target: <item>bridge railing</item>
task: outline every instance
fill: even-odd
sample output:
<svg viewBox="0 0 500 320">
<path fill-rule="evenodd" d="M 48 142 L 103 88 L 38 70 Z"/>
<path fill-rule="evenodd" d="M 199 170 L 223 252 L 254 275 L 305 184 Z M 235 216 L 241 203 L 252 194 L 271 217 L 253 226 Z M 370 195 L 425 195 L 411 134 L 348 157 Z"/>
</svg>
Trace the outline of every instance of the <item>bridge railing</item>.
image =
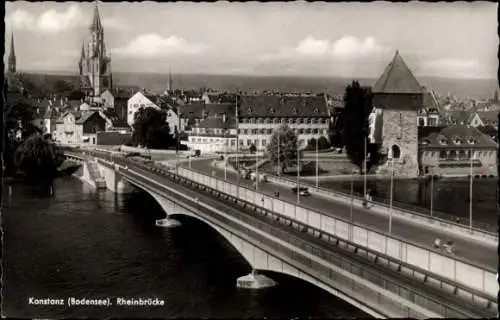
<svg viewBox="0 0 500 320">
<path fill-rule="evenodd" d="M 425 296 L 411 288 L 388 279 L 375 272 L 371 271 L 352 263 L 350 259 L 343 258 L 322 249 L 318 246 L 319 242 L 315 241 L 316 245 L 306 244 L 289 234 L 284 234 L 283 230 L 274 229 L 269 233 L 276 236 L 277 232 L 286 238 L 286 243 L 297 245 L 302 249 L 341 268 L 379 285 L 385 289 L 426 308 L 432 310 L 445 317 L 461 317 L 454 308 L 451 308 L 430 297 Z M 375 257 L 375 262 L 379 264 L 390 266 L 394 261 L 389 257 L 378 254 L 372 250 L 367 249 L 358 251 L 356 245 L 349 241 L 343 241 L 336 237 L 331 238 L 327 236 L 327 240 L 331 243 L 335 243 L 338 247 L 345 247 L 348 249 L 352 249 L 359 254 L 363 250 L 367 257 Z M 415 275 L 419 274 L 424 277 L 424 281 L 431 282 L 437 280 L 438 287 L 448 286 L 452 290 L 457 287 L 447 284 L 446 280 L 434 277 L 427 277 L 426 272 L 403 263 L 398 265 L 403 269 L 407 268 L 406 272 Z M 368 287 L 358 283 L 354 283 L 352 279 L 346 278 L 342 278 L 341 284 L 349 283 L 349 289 L 361 289 L 364 293 L 369 292 L 373 292 L 373 296 L 377 296 L 379 303 L 394 303 L 393 301 Z M 326 271 L 325 275 L 332 279 L 340 280 L 336 273 L 327 270 L 319 264 L 309 260 L 311 268 L 317 272 Z M 325 238 L 319 229 L 311 228 L 307 225 L 303 224 L 296 220 L 290 219 L 288 225 L 295 226 L 298 230 L 302 230 L 303 226 L 307 226 L 316 237 Z M 176 177 L 180 177 L 175 174 L 157 167 L 152 170 L 161 174 Z M 420 317 L 413 313 L 411 309 L 399 303 L 397 307 L 408 312 L 408 317 Z M 478 295 L 473 295 L 471 300 L 483 305 L 488 301 Z M 224 193 L 205 185 L 206 190 L 219 197 Z M 266 211 L 273 212 L 271 211 L 258 209 L 256 205 L 254 211 L 275 220 L 272 216 L 269 217 Z M 192 181 L 194 186 L 203 186 L 203 184 L 199 184 L 188 178 L 182 177 L 187 181 Z M 239 218 L 246 222 L 250 218 L 242 214 Z M 265 225 L 259 225 L 258 230 L 265 230 Z M 164 189 L 168 187 L 160 184 L 157 186 Z M 145 169 L 151 169 L 142 164 L 141 165 Z M 278 216 L 283 220 L 283 215 L 279 214 Z M 464 290 L 465 294 L 470 291 Z M 490 308 L 496 309 L 494 305 Z M 236 197 L 230 197 L 236 199 Z"/>
<path fill-rule="evenodd" d="M 408 210 L 400 207 L 392 206 L 392 214 L 399 217 L 428 225 L 447 229 L 452 232 L 469 235 L 474 238 L 481 239 L 492 242 L 498 242 L 498 233 L 493 230 L 493 226 L 488 227 L 484 225 L 481 225 L 483 229 L 476 227 L 471 227 L 446 219 L 452 216 L 442 217 L 430 216 L 430 215 L 412 210 Z M 317 188 L 310 183 L 301 181 L 300 184 L 309 187 L 311 193 L 312 193 L 346 203 L 350 203 L 352 196 L 355 200 L 353 205 L 361 206 L 365 199 L 356 195 L 347 194 L 337 191 L 321 188 Z M 390 205 L 386 203 L 375 201 L 370 201 L 371 206 L 370 210 L 385 215 L 389 214 Z M 268 176 L 268 181 L 275 183 L 291 187 L 296 186 L 297 181 L 283 177 L 272 176 Z M 486 228 L 491 230 L 486 230 Z"/>
<path fill-rule="evenodd" d="M 356 244 L 396 259 L 461 284 L 491 296 L 495 296 L 498 292 L 498 284 L 496 280 L 496 270 L 486 268 L 466 261 L 458 257 L 452 257 L 409 241 L 384 234 L 341 218 L 327 216 L 309 209 L 268 196 L 240 186 L 238 192 L 235 185 L 204 174 L 183 168 L 179 168 L 179 174 L 198 183 L 208 186 L 254 204 L 311 226 L 331 235 L 352 241 Z"/>
</svg>

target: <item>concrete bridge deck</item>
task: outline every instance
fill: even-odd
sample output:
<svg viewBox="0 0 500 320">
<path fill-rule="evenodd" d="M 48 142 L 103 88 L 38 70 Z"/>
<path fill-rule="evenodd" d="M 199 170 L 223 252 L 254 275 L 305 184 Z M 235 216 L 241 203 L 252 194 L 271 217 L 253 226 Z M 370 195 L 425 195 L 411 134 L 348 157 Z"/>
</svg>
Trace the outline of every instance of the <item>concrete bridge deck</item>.
<svg viewBox="0 0 500 320">
<path fill-rule="evenodd" d="M 436 238 L 452 240 L 455 244 L 455 255 L 468 261 L 474 264 L 479 264 L 487 268 L 496 270 L 498 266 L 498 259 L 497 246 L 493 246 L 486 243 L 475 241 L 450 233 L 440 232 L 433 228 L 425 228 L 421 225 L 392 217 L 392 235 L 432 248 L 433 243 Z M 304 196 L 300 197 L 300 204 L 305 207 L 328 215 L 349 219 L 350 217 L 350 206 L 319 196 L 312 195 L 306 197 Z M 362 225 L 370 227 L 382 232 L 388 232 L 389 226 L 388 218 L 380 215 L 375 214 L 369 210 L 354 207 L 352 211 L 353 221 Z M 269 196 L 273 196 L 275 191 L 279 191 L 281 199 L 292 203 L 296 203 L 297 196 L 288 188 L 280 185 L 267 183 L 259 183 L 259 191 Z M 214 170 L 219 178 L 224 177 L 224 170 L 211 165 L 210 161 L 201 161 L 192 162 L 191 168 L 210 176 Z M 228 170 L 226 173 L 228 182 L 236 183 L 237 179 L 237 174 Z M 240 179 L 240 185 L 252 188 L 252 182 L 248 180 Z M 188 169 L 188 164 L 183 163 L 182 166 Z"/>
<path fill-rule="evenodd" d="M 191 184 L 178 182 L 175 187 L 179 192 L 196 198 L 203 203 L 239 218 L 240 220 L 258 225 L 260 230 L 267 230 L 268 234 L 279 235 L 288 243 L 298 244 L 303 248 L 308 248 L 312 252 L 321 257 L 327 257 L 330 262 L 336 264 L 342 268 L 355 268 L 356 263 L 363 267 L 365 275 L 374 279 L 379 277 L 382 283 L 395 285 L 426 299 L 430 302 L 438 303 L 447 306 L 447 317 L 461 317 L 462 311 L 472 317 L 478 314 L 489 315 L 491 314 L 465 302 L 457 304 L 456 298 L 452 296 L 446 296 L 438 290 L 409 277 L 402 277 L 400 272 L 371 264 L 364 259 L 351 253 L 346 257 L 346 250 L 339 247 L 332 246 L 326 241 L 313 237 L 308 233 L 301 232 L 299 228 L 293 229 L 269 215 L 261 215 L 260 219 L 255 216 L 255 210 L 249 207 L 243 208 L 234 206 L 234 202 L 227 198 L 215 199 L 213 195 L 205 189 L 202 193 L 200 189 L 193 189 Z M 172 185 L 172 180 L 160 174 L 134 166 L 133 170 L 143 176 L 165 185 Z M 148 183 L 136 174 L 130 182 L 140 180 L 144 183 Z M 242 232 L 248 233 L 247 229 Z M 264 242 L 265 238 L 259 240 Z M 288 251 L 287 255 L 292 254 Z"/>
</svg>

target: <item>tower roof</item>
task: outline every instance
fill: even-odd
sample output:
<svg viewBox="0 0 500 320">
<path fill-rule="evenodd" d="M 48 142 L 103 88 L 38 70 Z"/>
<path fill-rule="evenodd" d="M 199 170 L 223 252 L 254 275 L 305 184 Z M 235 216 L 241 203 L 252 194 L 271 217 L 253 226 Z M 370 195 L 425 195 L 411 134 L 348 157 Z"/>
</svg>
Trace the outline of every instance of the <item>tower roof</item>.
<svg viewBox="0 0 500 320">
<path fill-rule="evenodd" d="M 10 50 L 9 59 L 11 59 L 15 58 L 15 53 L 14 42 L 13 31 L 11 34 L 11 41 Z"/>
<path fill-rule="evenodd" d="M 422 88 L 410 69 L 400 55 L 397 50 L 391 63 L 386 68 L 380 78 L 376 82 L 372 89 L 372 93 L 422 93 Z"/>
<path fill-rule="evenodd" d="M 90 30 L 95 31 L 100 31 L 103 29 L 102 26 L 100 18 L 99 10 L 98 9 L 98 5 L 97 0 L 95 3 L 93 19 L 92 23 L 90 27 Z"/>
</svg>

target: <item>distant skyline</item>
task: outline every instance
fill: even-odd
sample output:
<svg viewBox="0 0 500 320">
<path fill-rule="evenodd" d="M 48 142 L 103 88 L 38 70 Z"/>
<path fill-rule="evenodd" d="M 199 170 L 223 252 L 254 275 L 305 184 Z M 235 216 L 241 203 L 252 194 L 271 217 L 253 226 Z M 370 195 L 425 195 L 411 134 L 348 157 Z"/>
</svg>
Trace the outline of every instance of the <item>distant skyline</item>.
<svg viewBox="0 0 500 320">
<path fill-rule="evenodd" d="M 139 3 L 98 3 L 104 28 L 107 51 L 112 54 L 112 72 L 138 72 L 173 73 L 245 75 L 342 77 L 347 78 L 377 78 L 398 50 L 417 77 L 468 78 L 496 78 L 498 66 L 497 4 L 488 2 L 426 3 L 390 3 L 386 2 L 364 3 L 231 3 L 227 2 L 207 3 L 164 3 L 143 2 Z M 6 63 L 11 33 L 13 29 L 18 71 L 58 72 L 76 72 L 82 40 L 88 38 L 94 3 L 80 3 L 30 2 L 17 1 L 6 3 L 6 47 L 4 58 Z"/>
</svg>

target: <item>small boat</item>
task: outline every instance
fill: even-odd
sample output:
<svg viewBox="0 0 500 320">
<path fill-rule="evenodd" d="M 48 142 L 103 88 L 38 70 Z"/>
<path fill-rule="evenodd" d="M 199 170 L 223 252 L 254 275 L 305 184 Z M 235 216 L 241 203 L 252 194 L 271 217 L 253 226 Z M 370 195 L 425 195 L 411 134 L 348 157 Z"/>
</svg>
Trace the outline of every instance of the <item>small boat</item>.
<svg viewBox="0 0 500 320">
<path fill-rule="evenodd" d="M 155 225 L 158 227 L 164 227 L 171 228 L 180 226 L 182 224 L 178 221 L 173 219 L 166 218 L 162 219 L 156 220 Z"/>
</svg>

